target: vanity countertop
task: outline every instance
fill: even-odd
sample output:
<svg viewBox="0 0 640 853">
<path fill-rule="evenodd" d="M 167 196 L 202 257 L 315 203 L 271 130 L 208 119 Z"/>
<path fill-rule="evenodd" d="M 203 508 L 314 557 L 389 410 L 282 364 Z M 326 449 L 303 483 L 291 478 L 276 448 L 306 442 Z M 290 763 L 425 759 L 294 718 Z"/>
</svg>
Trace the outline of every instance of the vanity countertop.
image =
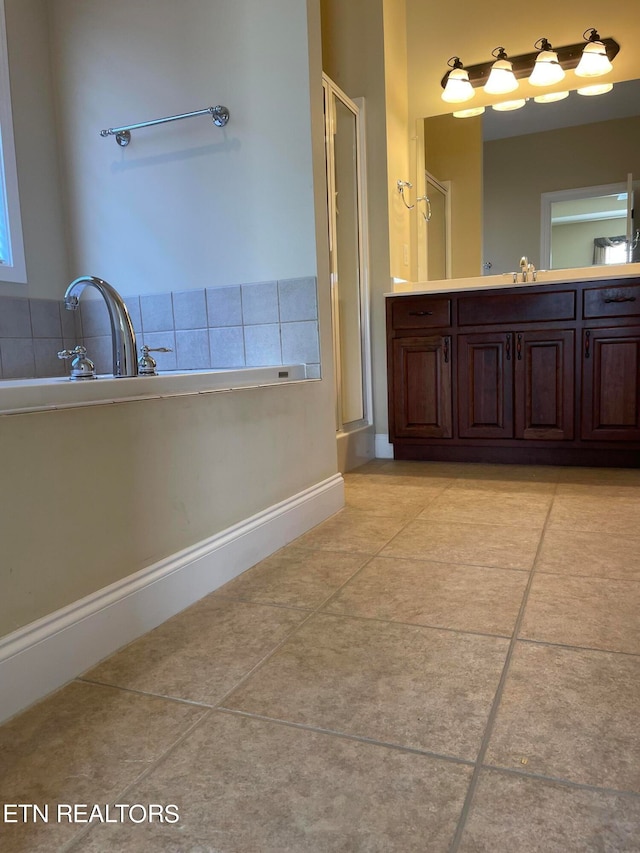
<svg viewBox="0 0 640 853">
<path fill-rule="evenodd" d="M 385 296 L 414 295 L 503 288 L 525 288 L 550 284 L 565 284 L 573 282 L 617 280 L 627 278 L 631 279 L 640 277 L 640 263 L 614 265 L 558 270 L 541 270 L 537 272 L 537 281 L 520 282 L 514 283 L 512 272 L 498 275 L 416 282 L 395 282 L 391 292 L 385 293 Z"/>
</svg>

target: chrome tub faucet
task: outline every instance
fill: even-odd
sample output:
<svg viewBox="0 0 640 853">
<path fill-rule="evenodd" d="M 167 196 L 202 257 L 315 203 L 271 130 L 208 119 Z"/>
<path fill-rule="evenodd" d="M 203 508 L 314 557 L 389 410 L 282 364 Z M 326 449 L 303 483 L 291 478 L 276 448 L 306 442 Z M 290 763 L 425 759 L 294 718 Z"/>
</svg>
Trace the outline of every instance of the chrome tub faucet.
<svg viewBox="0 0 640 853">
<path fill-rule="evenodd" d="M 107 282 L 94 276 L 81 276 L 73 281 L 67 288 L 64 298 L 65 307 L 69 310 L 76 310 L 79 305 L 79 299 L 86 286 L 91 286 L 98 290 L 105 302 L 108 310 L 111 328 L 113 359 L 113 377 L 129 377 L 138 375 L 138 367 L 136 339 L 131 319 L 123 299 L 117 291 Z"/>
</svg>

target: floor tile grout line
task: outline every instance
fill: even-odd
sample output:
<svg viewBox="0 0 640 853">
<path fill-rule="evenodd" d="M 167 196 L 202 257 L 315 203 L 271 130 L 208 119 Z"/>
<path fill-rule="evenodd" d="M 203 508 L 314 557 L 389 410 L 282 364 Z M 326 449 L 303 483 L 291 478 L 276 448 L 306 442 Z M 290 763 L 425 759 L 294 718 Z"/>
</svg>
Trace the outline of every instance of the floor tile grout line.
<svg viewBox="0 0 640 853">
<path fill-rule="evenodd" d="M 587 580 L 620 582 L 638 584 L 640 584 L 640 576 L 637 578 L 627 578 L 619 576 L 613 576 L 590 574 L 580 574 L 572 572 L 565 572 L 551 571 L 548 569 L 543 569 L 537 568 L 535 572 L 539 575 L 545 575 L 562 578 L 574 578 Z"/>
<path fill-rule="evenodd" d="M 377 553 L 375 558 L 389 561 L 435 563 L 439 565 L 450 565 L 458 568 L 485 569 L 503 572 L 519 572 L 522 574 L 529 574 L 532 569 L 510 568 L 502 566 L 493 566 L 482 563 L 456 562 L 439 560 L 429 557 L 387 555 L 388 554 Z"/>
<path fill-rule="evenodd" d="M 425 629 L 431 631 L 443 631 L 448 633 L 483 637 L 494 639 L 509 640 L 512 636 L 511 632 L 507 634 L 502 634 L 457 628 L 445 627 L 444 626 L 390 619 L 385 619 L 381 617 L 372 617 L 349 613 L 343 613 L 327 610 L 323 610 L 315 615 L 349 619 L 351 620 L 410 628 Z"/>
<path fill-rule="evenodd" d="M 627 790 L 612 788 L 604 786 L 576 782 L 562 777 L 557 777 L 536 773 L 532 773 L 514 768 L 509 768 L 498 765 L 483 764 L 482 769 L 498 773 L 537 781 L 553 783 L 570 789 L 614 795 L 621 795 L 635 799 L 640 799 L 640 791 Z"/>
<path fill-rule="evenodd" d="M 544 535 L 553 507 L 558 484 L 556 484 L 556 490 L 547 512 L 547 517 L 542 530 L 527 582 L 507 653 L 492 705 L 488 715 L 484 733 L 471 778 L 455 832 L 448 853 L 458 853 L 464 831 L 484 764 L 486 755 L 503 695 L 513 655 L 518 641 L 518 637 L 523 620 L 526 607 L 534 578 L 537 559 L 544 540 Z"/>
<path fill-rule="evenodd" d="M 519 642 L 525 644 L 540 645 L 580 652 L 585 651 L 611 655 L 621 655 L 629 657 L 640 657 L 640 651 L 636 652 L 632 652 L 615 649 L 602 648 L 591 646 L 585 646 L 556 642 L 546 640 L 527 637 L 518 637 Z"/>
<path fill-rule="evenodd" d="M 471 759 L 466 759 L 456 756 L 387 741 L 382 741 L 369 737 L 308 724 L 255 713 L 225 706 L 219 706 L 212 710 L 216 713 L 221 713 L 255 720 L 272 724 L 311 732 L 337 738 L 341 740 L 347 740 L 383 748 L 399 752 L 429 757 L 462 766 L 473 767 L 475 762 Z"/>
<path fill-rule="evenodd" d="M 168 758 L 171 753 L 176 749 L 207 719 L 212 715 L 213 712 L 210 708 L 202 711 L 204 712 L 154 761 L 140 772 L 137 777 L 130 782 L 115 795 L 110 801 L 114 803 L 121 802 L 131 789 L 137 786 Z M 75 846 L 100 825 L 99 823 L 95 825 L 90 824 L 65 844 L 59 853 L 67 853 L 67 851 L 72 851 Z"/>
<path fill-rule="evenodd" d="M 95 679 L 91 679 L 84 677 L 78 677 L 73 681 L 85 684 L 117 690 L 135 695 L 164 700 L 191 707 L 200 708 L 206 710 L 211 710 L 216 707 L 215 704 L 164 694 L 142 689 L 129 687 Z"/>
</svg>

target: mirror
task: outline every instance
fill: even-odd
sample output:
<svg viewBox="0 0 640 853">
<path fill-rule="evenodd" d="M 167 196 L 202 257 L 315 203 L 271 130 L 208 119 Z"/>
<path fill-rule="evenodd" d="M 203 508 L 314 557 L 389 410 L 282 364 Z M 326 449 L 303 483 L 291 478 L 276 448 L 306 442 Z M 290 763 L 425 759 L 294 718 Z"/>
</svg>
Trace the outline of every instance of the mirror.
<svg viewBox="0 0 640 853">
<path fill-rule="evenodd" d="M 594 240 L 627 237 L 627 175 L 634 174 L 632 190 L 640 190 L 640 148 L 636 143 L 640 135 L 640 81 L 617 82 L 610 93 L 590 98 L 572 92 L 566 100 L 541 105 L 530 100 L 522 110 L 504 113 L 487 108 L 484 115 L 460 120 L 448 114 L 424 119 L 425 172 L 450 186 L 451 278 L 499 274 L 519 269 L 519 259 L 524 255 L 539 268 L 565 268 L 613 261 L 596 252 Z M 604 202 L 591 209 L 586 201 L 583 208 L 557 215 L 552 239 L 550 218 L 543 234 L 542 197 L 572 190 L 582 197 L 606 195 L 602 190 L 610 187 L 624 213 L 607 214 Z M 628 262 L 639 260 L 636 235 L 640 225 L 637 214 L 630 232 L 636 249 L 626 253 Z M 563 248 L 563 235 L 577 244 L 580 231 L 581 252 Z"/>
</svg>

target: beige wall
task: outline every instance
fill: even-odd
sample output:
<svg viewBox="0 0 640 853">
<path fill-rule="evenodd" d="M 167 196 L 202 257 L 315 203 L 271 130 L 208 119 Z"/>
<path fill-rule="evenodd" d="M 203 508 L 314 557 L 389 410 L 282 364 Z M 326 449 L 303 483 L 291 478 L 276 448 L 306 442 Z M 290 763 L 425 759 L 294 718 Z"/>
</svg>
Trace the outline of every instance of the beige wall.
<svg viewBox="0 0 640 853">
<path fill-rule="evenodd" d="M 27 270 L 28 285 L 2 283 L 0 274 L 0 295 L 56 298 L 63 293 L 70 279 L 66 240 L 65 216 L 59 167 L 59 150 L 55 124 L 53 89 L 50 64 L 47 0 L 4 0 L 9 54 L 10 79 L 21 213 Z"/>
<path fill-rule="evenodd" d="M 481 119 L 455 120 L 448 116 L 437 116 L 424 120 L 425 169 L 439 181 L 450 181 L 452 264 L 451 278 L 481 275 L 482 259 L 482 187 L 483 175 L 482 152 L 482 126 Z"/>
<path fill-rule="evenodd" d="M 0 637 L 5 634 L 205 538 L 335 473 L 335 438 L 330 384 L 319 382 L 191 397 L 116 404 L 0 418 L 0 467 L 3 485 L 0 494 L 0 539 L 3 548 L 0 564 Z"/>
<path fill-rule="evenodd" d="M 139 0 L 50 0 L 52 56 L 56 77 L 57 108 L 64 151 L 73 247 L 73 273 L 99 274 L 127 295 L 307 276 L 314 249 L 313 188 L 308 178 L 311 167 L 308 80 L 296 70 L 307 61 L 307 40 L 299 37 L 306 10 L 305 0 L 234 0 L 234 4 L 208 0 L 154 0 L 153 4 Z M 113 138 L 100 138 L 100 129 L 201 109 L 218 103 L 228 106 L 232 117 L 225 129 L 216 128 L 206 116 L 133 132 L 130 147 L 120 149 Z"/>
<path fill-rule="evenodd" d="M 493 263 L 492 273 L 498 273 L 516 269 L 520 256 L 524 254 L 540 267 L 540 195 L 544 192 L 615 183 L 625 183 L 628 171 L 640 176 L 640 116 L 588 125 L 588 133 L 581 127 L 566 128 L 485 143 L 484 180 L 485 258 Z"/>
<path fill-rule="evenodd" d="M 3 549 L 0 564 L 0 636 L 219 531 L 336 473 L 334 383 L 328 378 L 321 381 L 200 396 L 118 404 L 0 417 L 0 540 Z M 265 183 L 254 189 L 257 208 L 267 205 L 290 239 L 276 255 L 285 271 L 290 261 L 289 243 L 301 237 L 306 273 L 318 276 L 323 376 L 332 377 L 323 147 L 319 8 L 317 2 L 262 0 L 260 8 L 272 11 L 270 50 L 288 58 L 289 79 L 274 91 L 274 78 L 249 62 L 243 99 L 228 103 L 249 138 L 261 139 L 261 109 L 251 109 L 253 103 L 276 103 L 291 91 L 291 80 L 296 80 L 298 111 L 280 114 L 281 131 L 304 149 L 295 160 L 307 164 L 296 177 L 305 188 L 306 209 L 303 218 L 287 192 L 265 196 Z M 240 47 L 251 55 L 252 43 L 244 29 L 246 6 L 217 4 L 230 32 L 242 32 Z M 261 155 L 281 175 L 291 162 L 290 148 L 273 144 Z M 280 273 L 271 252 L 255 274 Z M 232 156 L 228 167 L 242 185 L 247 173 Z M 264 32 L 250 28 L 256 51 L 261 51 Z M 100 140 L 112 163 L 115 146 L 113 140 Z M 253 251 L 248 232 L 237 246 Z M 225 77 L 223 55 L 213 83 Z M 92 139 L 95 125 L 85 131 Z M 215 31 L 208 42 L 216 45 Z M 194 67 L 194 80 L 202 74 Z M 172 69 L 167 55 L 167 75 Z"/>
<path fill-rule="evenodd" d="M 411 225 L 417 221 L 417 211 L 410 212 L 403 202 L 397 189 L 397 179 L 409 180 L 414 171 L 410 158 L 415 151 L 415 143 L 410 138 L 408 120 L 408 91 L 406 37 L 406 0 L 384 0 L 383 7 L 385 86 L 387 138 L 387 166 L 388 172 L 390 273 L 393 278 L 409 280 L 415 277 L 415 265 L 411 265 Z M 407 190 L 408 203 L 414 203 L 417 194 Z"/>
</svg>

